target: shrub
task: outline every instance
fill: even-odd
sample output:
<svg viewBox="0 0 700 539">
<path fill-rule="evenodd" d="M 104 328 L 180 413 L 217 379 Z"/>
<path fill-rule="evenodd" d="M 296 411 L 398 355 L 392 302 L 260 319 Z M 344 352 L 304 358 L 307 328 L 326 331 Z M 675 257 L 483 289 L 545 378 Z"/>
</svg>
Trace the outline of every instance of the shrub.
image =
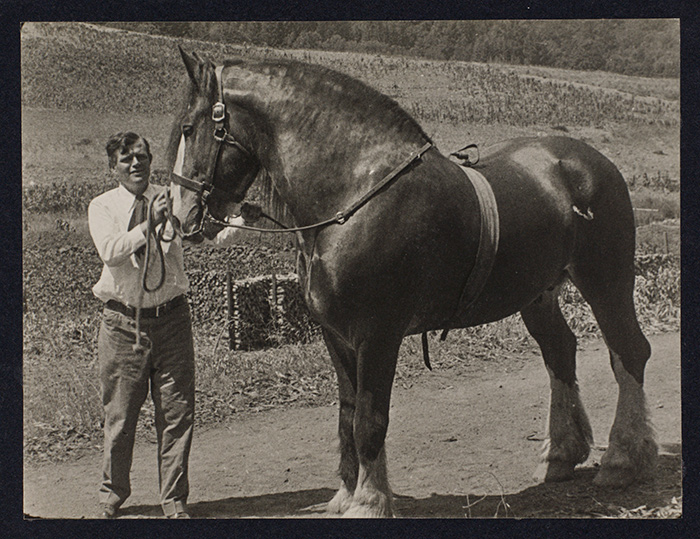
<svg viewBox="0 0 700 539">
<path fill-rule="evenodd" d="M 89 204 L 92 199 L 108 190 L 115 188 L 118 184 L 106 173 L 105 175 L 95 178 L 89 178 L 85 181 L 77 182 L 68 180 L 56 181 L 46 184 L 34 184 L 23 187 L 22 194 L 22 211 L 30 213 L 64 213 L 73 214 L 80 213 L 85 214 Z M 169 181 L 169 176 L 166 170 L 159 169 L 153 171 L 151 178 L 152 182 L 161 185 L 167 185 Z"/>
</svg>

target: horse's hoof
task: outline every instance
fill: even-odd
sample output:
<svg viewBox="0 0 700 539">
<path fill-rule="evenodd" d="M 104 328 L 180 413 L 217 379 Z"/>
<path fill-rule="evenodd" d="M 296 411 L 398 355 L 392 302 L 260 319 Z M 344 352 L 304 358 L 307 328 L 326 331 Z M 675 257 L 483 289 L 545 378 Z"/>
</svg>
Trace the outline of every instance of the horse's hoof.
<svg viewBox="0 0 700 539">
<path fill-rule="evenodd" d="M 353 496 L 343 484 L 333 498 L 327 503 L 327 512 L 337 514 L 342 514 L 349 510 L 352 504 Z"/>
<path fill-rule="evenodd" d="M 574 478 L 574 472 L 575 464 L 559 461 L 546 461 L 540 463 L 533 475 L 534 480 L 539 483 L 550 482 L 560 482 L 570 480 Z"/>
<path fill-rule="evenodd" d="M 642 483 L 654 479 L 657 467 L 658 449 L 656 442 L 651 439 L 647 439 L 637 444 L 634 451 L 622 451 L 616 446 L 609 447 L 601 460 L 601 467 L 593 481 L 595 486 L 608 488 L 624 488 L 633 483 Z"/>
<path fill-rule="evenodd" d="M 390 508 L 379 506 L 373 506 L 363 505 L 356 503 L 352 503 L 350 507 L 342 516 L 342 518 L 392 518 L 393 514 Z"/>
<path fill-rule="evenodd" d="M 630 468 L 614 467 L 607 467 L 603 466 L 593 480 L 593 484 L 598 487 L 618 489 L 623 489 L 641 478 Z"/>
</svg>

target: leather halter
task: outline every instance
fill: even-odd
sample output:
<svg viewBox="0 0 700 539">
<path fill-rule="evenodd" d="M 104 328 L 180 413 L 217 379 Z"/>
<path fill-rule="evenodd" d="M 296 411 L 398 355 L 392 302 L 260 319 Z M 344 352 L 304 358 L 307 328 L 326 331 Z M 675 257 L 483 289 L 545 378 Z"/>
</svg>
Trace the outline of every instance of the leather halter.
<svg viewBox="0 0 700 539">
<path fill-rule="evenodd" d="M 215 66 L 215 77 L 217 81 L 218 95 L 218 100 L 212 107 L 212 119 L 216 125 L 213 135 L 218 144 L 214 165 L 210 176 L 204 182 L 191 179 L 171 172 L 171 181 L 198 194 L 199 198 L 199 205 L 204 207 L 204 211 L 198 227 L 195 231 L 185 234 L 180 229 L 180 234 L 185 238 L 193 236 L 202 231 L 204 221 L 207 216 L 207 207 L 206 202 L 214 188 L 213 182 L 222 146 L 225 143 L 236 147 L 249 157 L 254 158 L 253 154 L 235 139 L 226 128 L 226 108 L 224 99 L 223 80 L 222 74 L 224 65 Z M 422 157 L 424 153 L 432 147 L 432 142 L 427 142 L 419 149 L 413 152 L 364 195 L 343 211 L 339 211 L 332 217 L 323 221 L 306 226 L 277 229 L 267 229 L 230 224 L 208 216 L 213 222 L 223 226 L 263 232 L 296 232 L 324 227 L 331 224 L 343 224 L 382 189 L 395 179 L 398 175 L 412 163 Z"/>
<path fill-rule="evenodd" d="M 199 181 L 179 175 L 174 172 L 170 173 L 171 181 L 199 195 L 198 205 L 206 210 L 206 202 L 214 188 L 214 179 L 223 143 L 235 147 L 252 159 L 253 154 L 239 142 L 228 131 L 226 124 L 227 113 L 225 104 L 222 73 L 225 66 L 220 65 L 215 67 L 215 78 L 217 82 L 218 98 L 212 107 L 212 119 L 216 125 L 213 133 L 213 137 L 217 143 L 217 151 L 211 173 L 204 181 Z M 194 232 L 182 235 L 185 237 L 193 236 L 201 232 L 204 219 L 203 215 L 198 227 Z"/>
</svg>

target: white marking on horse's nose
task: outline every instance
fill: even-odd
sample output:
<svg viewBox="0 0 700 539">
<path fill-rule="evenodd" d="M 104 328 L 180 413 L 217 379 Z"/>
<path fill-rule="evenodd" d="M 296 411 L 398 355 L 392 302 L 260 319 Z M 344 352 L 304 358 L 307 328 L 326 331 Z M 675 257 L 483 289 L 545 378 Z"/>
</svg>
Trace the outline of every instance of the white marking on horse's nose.
<svg viewBox="0 0 700 539">
<path fill-rule="evenodd" d="M 176 161 L 173 170 L 174 173 L 182 177 L 182 170 L 184 162 L 185 142 L 184 133 L 181 137 L 176 158 Z"/>
</svg>

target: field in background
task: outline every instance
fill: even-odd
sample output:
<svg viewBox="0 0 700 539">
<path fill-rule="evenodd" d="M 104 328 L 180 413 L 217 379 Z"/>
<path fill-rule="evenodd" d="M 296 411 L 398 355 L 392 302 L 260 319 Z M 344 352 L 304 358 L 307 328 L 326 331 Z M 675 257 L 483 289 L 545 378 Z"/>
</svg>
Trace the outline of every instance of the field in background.
<svg viewBox="0 0 700 539">
<path fill-rule="evenodd" d="M 61 23 L 24 27 L 22 38 L 22 96 L 24 310 L 24 419 L 26 456 L 31 459 L 66 458 L 79 449 L 100 447 L 101 408 L 96 380 L 95 349 L 100 307 L 88 291 L 99 275 L 100 263 L 88 237 L 84 210 L 91 198 L 109 186 L 103 143 L 112 132 L 129 129 L 139 132 L 152 142 L 155 175 L 165 175 L 161 159 L 183 70 L 174 39 L 98 30 L 86 25 Z M 637 213 L 641 252 L 679 253 L 680 118 L 677 80 L 641 78 L 537 68 L 427 61 L 396 57 L 312 51 L 278 51 L 182 41 L 183 46 L 218 59 L 235 53 L 259 57 L 291 57 L 326 65 L 355 76 L 394 98 L 417 119 L 445 154 L 473 141 L 483 145 L 520 135 L 565 134 L 588 141 L 617 164 L 631 188 L 635 206 L 644 210 Z M 225 297 L 212 297 L 209 311 L 196 313 L 198 422 L 203 425 L 230 418 L 234 414 L 276 406 L 321 404 L 335 400 L 334 377 L 321 342 L 256 352 L 230 353 L 224 329 Z M 505 353 L 533 357 L 534 344 L 516 316 L 501 322 L 469 330 L 453 331 L 445 344 L 432 340 L 434 368 L 458 368 Z M 212 271 L 233 268 L 236 278 L 294 270 L 294 255 L 289 238 L 249 235 L 239 246 L 223 251 L 187 248 L 186 267 Z M 667 271 L 638 301 L 644 305 L 646 331 L 678 330 L 681 304 L 658 299 L 678 294 L 678 275 Z M 400 354 L 398 380 L 418 374 L 423 368 L 418 339 L 407 338 Z M 590 313 L 583 304 L 567 314 L 577 321 L 576 333 L 584 337 L 593 334 Z M 139 426 L 143 435 L 152 435 L 152 408 L 147 408 Z"/>
<path fill-rule="evenodd" d="M 486 145 L 512 136 L 548 133 L 566 134 L 587 140 L 616 162 L 625 176 L 661 171 L 679 180 L 679 145 L 680 107 L 678 79 L 651 79 L 579 72 L 532 67 L 533 76 L 523 67 L 420 60 L 401 57 L 317 51 L 259 49 L 100 30 L 83 24 L 57 23 L 49 25 L 24 25 L 22 39 L 23 147 L 31 151 L 25 162 L 23 184 L 66 179 L 28 167 L 34 150 L 54 150 L 53 171 L 70 169 L 101 148 L 111 130 L 132 126 L 150 134 L 157 150 L 162 150 L 184 75 L 177 44 L 219 61 L 234 55 L 261 58 L 293 58 L 328 66 L 363 80 L 394 99 L 412 114 L 444 151 L 451 151 L 470 141 Z M 88 158 L 94 173 L 103 174 L 105 165 Z M 33 124 L 44 135 L 37 139 Z"/>
</svg>

